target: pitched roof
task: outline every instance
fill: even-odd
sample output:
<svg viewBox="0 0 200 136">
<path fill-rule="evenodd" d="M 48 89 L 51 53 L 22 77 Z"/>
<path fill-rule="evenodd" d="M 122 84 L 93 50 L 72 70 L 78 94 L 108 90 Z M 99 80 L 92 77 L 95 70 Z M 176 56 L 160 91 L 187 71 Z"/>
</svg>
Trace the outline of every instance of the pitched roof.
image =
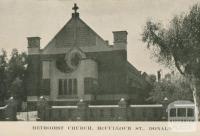
<svg viewBox="0 0 200 136">
<path fill-rule="evenodd" d="M 44 50 L 47 48 L 59 48 L 75 46 L 83 47 L 84 46 L 94 46 L 98 43 L 97 42 L 104 45 L 106 44 L 106 41 L 101 37 L 93 30 L 82 20 L 77 16 L 72 16 L 72 17 L 64 26 L 54 37 L 47 45 L 43 50 Z M 55 47 L 50 47 L 53 46 Z"/>
</svg>

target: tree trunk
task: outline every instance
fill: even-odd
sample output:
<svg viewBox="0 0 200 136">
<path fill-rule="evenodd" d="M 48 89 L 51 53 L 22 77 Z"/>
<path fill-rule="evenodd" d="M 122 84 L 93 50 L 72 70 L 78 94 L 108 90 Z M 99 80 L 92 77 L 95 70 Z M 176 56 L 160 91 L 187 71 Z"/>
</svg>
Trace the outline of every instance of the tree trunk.
<svg viewBox="0 0 200 136">
<path fill-rule="evenodd" d="M 193 91 L 193 97 L 195 108 L 194 114 L 195 118 L 195 121 L 198 121 L 199 112 L 198 105 L 199 107 L 199 102 L 197 98 L 197 88 L 196 84 L 197 82 L 196 77 L 195 79 L 193 75 L 191 81 L 191 87 Z"/>
</svg>

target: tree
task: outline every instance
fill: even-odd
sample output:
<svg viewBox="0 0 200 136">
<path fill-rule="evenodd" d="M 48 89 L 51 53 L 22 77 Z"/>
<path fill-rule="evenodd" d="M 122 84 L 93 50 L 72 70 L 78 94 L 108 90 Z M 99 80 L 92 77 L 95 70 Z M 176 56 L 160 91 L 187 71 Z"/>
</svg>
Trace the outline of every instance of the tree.
<svg viewBox="0 0 200 136">
<path fill-rule="evenodd" d="M 13 49 L 12 53 L 11 54 L 11 58 L 9 59 L 7 58 L 7 54 L 5 50 L 2 49 L 0 53 L 0 106 L 4 104 L 4 100 L 7 99 L 5 98 L 12 95 L 19 103 L 18 107 L 22 101 L 26 100 L 25 83 L 25 78 L 27 62 L 27 55 L 25 52 L 19 53 L 17 49 Z"/>
<path fill-rule="evenodd" d="M 145 28 L 143 32 L 142 37 L 143 42 L 147 43 L 147 48 L 153 51 L 154 56 L 156 56 L 157 60 L 157 61 L 170 67 L 171 66 L 175 66 L 178 71 L 189 80 L 192 86 L 193 90 L 194 97 L 194 101 L 196 104 L 196 96 L 198 95 L 199 97 L 199 90 L 196 94 L 197 88 L 197 83 L 199 86 L 200 72 L 200 17 L 200 6 L 196 3 L 190 10 L 188 13 L 183 14 L 175 16 L 174 17 L 171 21 L 169 26 L 165 29 L 160 22 L 156 23 L 151 21 L 147 21 Z"/>
<path fill-rule="evenodd" d="M 11 82 L 17 77 L 20 77 L 22 79 L 24 78 L 24 74 L 26 69 L 25 68 L 24 66 L 27 65 L 27 54 L 25 52 L 19 53 L 17 49 L 13 49 L 11 55 L 11 57 L 8 63 L 8 70 L 9 78 Z"/>
<path fill-rule="evenodd" d="M 159 103 L 163 103 L 164 98 L 167 97 L 168 99 L 168 103 L 172 102 L 176 100 L 192 100 L 192 95 L 190 85 L 186 82 L 179 80 L 175 80 L 177 81 L 173 82 L 170 80 L 164 80 L 161 82 L 155 82 L 155 83 L 151 92 L 150 93 L 150 98 L 147 99 L 154 101 L 153 102 Z"/>
<path fill-rule="evenodd" d="M 7 54 L 6 51 L 2 49 L 0 55 L 0 105 L 1 107 L 4 103 L 5 98 L 6 100 L 6 89 L 7 91 L 6 87 L 7 89 L 6 84 L 6 72 L 7 60 L 6 62 L 7 58 Z"/>
<path fill-rule="evenodd" d="M 27 54 L 25 52 L 19 53 L 17 49 L 13 49 L 12 51 L 10 60 L 8 62 L 7 79 L 8 77 L 8 86 L 11 92 L 10 92 L 14 97 L 15 95 L 17 99 L 24 100 L 26 96 L 25 89 L 25 77 L 27 61 Z"/>
<path fill-rule="evenodd" d="M 184 15 L 176 16 L 172 19 L 168 28 L 166 29 L 162 27 L 161 23 L 155 23 L 151 21 L 147 21 L 144 31 L 142 35 L 142 40 L 147 43 L 147 47 L 153 49 L 154 53 L 154 54 L 158 59 L 158 61 L 167 65 L 168 66 L 170 66 L 170 64 L 174 64 L 178 71 L 183 75 L 190 74 L 188 75 L 194 74 L 196 78 L 200 78 L 200 70 L 199 72 L 200 64 L 199 62 L 200 60 L 200 8 L 198 5 L 194 5 L 189 13 Z"/>
</svg>

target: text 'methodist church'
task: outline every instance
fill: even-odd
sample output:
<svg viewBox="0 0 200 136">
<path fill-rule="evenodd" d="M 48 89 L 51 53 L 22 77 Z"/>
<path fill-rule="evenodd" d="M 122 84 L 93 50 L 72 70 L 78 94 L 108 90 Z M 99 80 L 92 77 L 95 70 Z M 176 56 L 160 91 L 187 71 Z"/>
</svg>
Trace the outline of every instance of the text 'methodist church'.
<svg viewBox="0 0 200 136">
<path fill-rule="evenodd" d="M 84 22 L 80 17 L 77 11 L 78 8 L 75 3 L 73 8 L 74 12 L 70 20 L 66 24 L 43 49 L 40 49 L 40 37 L 28 37 L 28 54 L 29 58 L 27 82 L 27 88 L 28 94 L 27 101 L 37 101 L 40 96 L 44 96 L 47 100 L 56 104 L 69 104 L 76 103 L 81 99 L 89 103 L 104 104 L 112 104 L 117 102 L 122 98 L 124 98 L 131 103 L 136 104 L 143 103 L 148 93 L 148 82 L 145 75 L 139 71 L 127 61 L 127 31 L 113 31 L 114 41 L 112 45 L 101 37 Z"/>
</svg>

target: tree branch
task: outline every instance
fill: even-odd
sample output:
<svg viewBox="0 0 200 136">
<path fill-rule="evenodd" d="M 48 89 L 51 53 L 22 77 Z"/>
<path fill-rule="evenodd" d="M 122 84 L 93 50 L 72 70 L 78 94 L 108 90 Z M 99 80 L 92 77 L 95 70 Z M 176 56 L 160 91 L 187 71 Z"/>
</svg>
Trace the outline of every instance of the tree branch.
<svg viewBox="0 0 200 136">
<path fill-rule="evenodd" d="M 183 74 L 181 75 L 185 76 L 185 73 L 182 71 L 178 62 L 175 54 L 173 53 L 172 52 L 173 55 L 175 66 L 178 70 L 180 74 Z"/>
</svg>

